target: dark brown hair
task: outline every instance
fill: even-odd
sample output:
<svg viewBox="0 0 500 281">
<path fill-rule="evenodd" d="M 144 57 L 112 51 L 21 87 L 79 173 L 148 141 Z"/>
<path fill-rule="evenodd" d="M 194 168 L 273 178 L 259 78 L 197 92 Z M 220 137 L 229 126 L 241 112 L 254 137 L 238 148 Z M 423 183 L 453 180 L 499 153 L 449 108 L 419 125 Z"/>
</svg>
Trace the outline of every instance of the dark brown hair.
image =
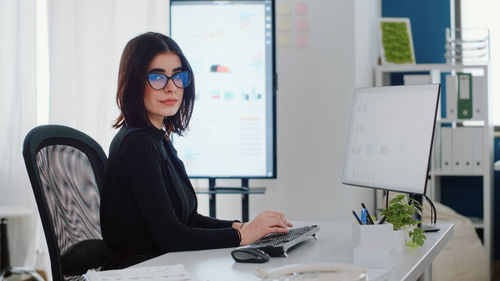
<svg viewBox="0 0 500 281">
<path fill-rule="evenodd" d="M 146 81 L 148 67 L 150 63 L 157 54 L 165 52 L 172 52 L 178 55 L 181 61 L 182 68 L 192 73 L 191 66 L 183 54 L 180 48 L 174 40 L 162 34 L 158 33 L 149 32 L 140 35 L 130 40 L 125 47 L 120 62 L 116 100 L 121 113 L 113 125 L 114 128 L 119 128 L 125 125 L 137 127 L 142 127 L 153 126 L 148 117 L 143 98 Z M 195 92 L 195 86 L 193 74 L 190 85 L 184 89 L 183 99 L 180 108 L 174 116 L 165 117 L 163 122 L 169 136 L 172 132 L 181 135 L 187 128 L 191 117 L 194 104 Z"/>
</svg>

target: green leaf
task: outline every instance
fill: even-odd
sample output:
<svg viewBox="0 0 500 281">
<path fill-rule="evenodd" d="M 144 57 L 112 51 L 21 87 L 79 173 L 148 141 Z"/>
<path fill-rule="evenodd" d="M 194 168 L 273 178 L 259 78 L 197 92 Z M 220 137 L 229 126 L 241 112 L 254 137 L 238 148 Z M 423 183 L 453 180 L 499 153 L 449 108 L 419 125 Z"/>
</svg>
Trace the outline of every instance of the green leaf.
<svg viewBox="0 0 500 281">
<path fill-rule="evenodd" d="M 386 216 L 386 221 L 392 223 L 394 230 L 404 229 L 408 229 L 412 227 L 417 226 L 421 221 L 414 218 L 415 215 L 421 215 L 423 209 L 421 205 L 415 200 L 404 195 L 398 195 L 390 200 L 389 208 L 385 209 L 378 209 L 378 211 L 381 215 Z M 411 239 L 407 244 L 408 248 L 409 247 L 415 248 L 424 244 L 426 237 L 423 231 L 419 228 L 414 228 L 413 230 L 408 232 Z"/>
<path fill-rule="evenodd" d="M 412 246 L 409 247 L 411 247 L 415 246 L 414 248 L 418 246 L 423 246 L 424 242 L 424 241 L 426 238 L 426 237 L 423 230 L 419 228 L 415 228 L 414 230 L 409 232 L 409 237 L 410 235 L 411 240 L 409 243 L 411 242 Z"/>
</svg>

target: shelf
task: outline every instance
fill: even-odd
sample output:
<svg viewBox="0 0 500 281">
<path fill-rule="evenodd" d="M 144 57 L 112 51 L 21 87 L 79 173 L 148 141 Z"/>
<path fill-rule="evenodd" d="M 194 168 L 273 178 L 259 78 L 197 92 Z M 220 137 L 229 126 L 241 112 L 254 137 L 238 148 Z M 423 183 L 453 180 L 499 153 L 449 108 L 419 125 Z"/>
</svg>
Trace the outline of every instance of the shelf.
<svg viewBox="0 0 500 281">
<path fill-rule="evenodd" d="M 484 120 L 468 119 L 437 119 L 436 122 L 439 123 L 453 123 L 462 124 L 466 127 L 482 127 L 486 124 Z"/>
<path fill-rule="evenodd" d="M 484 176 L 486 172 L 482 171 L 430 171 L 429 173 L 430 175 L 439 176 Z"/>
<path fill-rule="evenodd" d="M 208 188 L 199 188 L 194 191 L 199 194 L 264 194 L 267 188 L 263 187 L 258 187 L 246 189 L 242 189 L 241 187 L 233 188 L 235 187 L 217 187 L 217 188 L 213 190 L 209 190 Z"/>
<path fill-rule="evenodd" d="M 448 64 L 416 64 L 412 65 L 408 64 L 409 65 L 381 65 L 375 66 L 375 71 L 388 72 L 401 72 L 424 71 L 429 71 L 433 70 L 440 71 L 450 71 L 473 68 L 485 68 L 489 65 L 485 64 L 474 64 L 468 65 L 458 64 L 454 65 Z"/>
<path fill-rule="evenodd" d="M 468 217 L 471 221 L 475 228 L 484 228 L 484 223 L 483 219 L 476 217 Z"/>
<path fill-rule="evenodd" d="M 470 128 L 479 132 L 474 136 L 481 136 L 480 141 L 474 138 L 473 143 L 481 141 L 482 147 L 471 151 L 476 157 L 479 152 L 482 156 L 478 159 L 483 163 L 483 167 L 469 167 L 469 170 L 441 170 L 441 155 L 442 135 L 438 129 L 436 135 L 435 149 L 432 153 L 431 160 L 432 166 L 429 172 L 429 185 L 432 199 L 440 202 L 442 195 L 441 183 L 445 177 L 482 177 L 482 184 L 472 185 L 472 190 L 479 190 L 475 187 L 482 188 L 482 218 L 469 218 L 476 229 L 482 231 L 484 244 L 490 264 L 492 259 L 494 237 L 493 232 L 493 182 L 492 168 L 493 161 L 493 128 L 488 116 L 491 109 L 491 86 L 489 82 L 491 75 L 490 65 L 486 64 L 455 64 L 425 64 L 403 65 L 380 65 L 375 67 L 375 85 L 378 87 L 391 85 L 391 72 L 404 73 L 427 72 L 431 81 L 435 83 L 442 82 L 444 73 L 471 72 L 480 84 L 476 84 L 480 99 L 475 95 L 475 104 L 480 105 L 472 110 L 480 114 L 473 116 L 477 119 L 458 119 L 455 114 L 448 115 L 449 119 L 445 118 L 439 120 L 439 114 L 436 127 L 446 128 L 440 124 L 451 123 L 453 130 L 460 128 Z M 446 153 L 459 153 L 453 149 L 461 149 L 462 148 L 447 147 Z M 463 195 L 453 200 L 466 201 L 470 199 Z M 495 166 L 495 171 L 500 171 L 500 161 L 496 161 Z M 455 136 L 447 134 L 446 141 L 450 141 Z M 446 87 L 446 91 L 458 90 L 451 87 Z M 457 135 L 461 138 L 464 147 L 464 136 Z M 382 200 L 377 197 L 377 204 Z M 453 83 L 452 79 L 444 79 L 449 81 Z M 479 80 L 476 76 L 482 76 Z M 458 91 L 453 94 L 458 95 Z M 446 190 L 452 192 L 454 190 Z"/>
</svg>

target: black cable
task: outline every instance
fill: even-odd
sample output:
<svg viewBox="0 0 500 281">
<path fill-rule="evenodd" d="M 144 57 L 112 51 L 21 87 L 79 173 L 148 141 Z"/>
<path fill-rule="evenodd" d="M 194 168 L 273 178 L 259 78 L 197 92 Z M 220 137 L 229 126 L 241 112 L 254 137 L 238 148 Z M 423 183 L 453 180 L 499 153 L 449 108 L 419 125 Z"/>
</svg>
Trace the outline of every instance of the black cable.
<svg viewBox="0 0 500 281">
<path fill-rule="evenodd" d="M 428 201 L 429 199 L 429 204 L 433 207 L 430 209 L 434 211 L 434 223 L 438 222 L 437 221 L 437 211 L 435 205 L 434 207 L 434 202 L 433 204 L 431 199 L 427 197 Z"/>
<path fill-rule="evenodd" d="M 437 221 L 437 212 L 435 206 L 432 201 L 428 196 L 424 194 L 424 196 L 429 204 L 431 205 L 431 219 L 431 223 L 434 223 L 434 225 Z M 434 220 L 434 222 L 432 222 L 433 218 Z M 433 215 L 434 213 L 434 217 Z"/>
<path fill-rule="evenodd" d="M 389 199 L 388 201 L 389 196 L 389 192 L 387 189 L 386 194 L 386 209 L 388 209 L 388 205 Z"/>
<path fill-rule="evenodd" d="M 430 215 L 431 219 L 431 223 L 433 223 L 434 214 L 433 209 L 431 206 Z M 428 202 L 427 198 L 426 199 Z"/>
</svg>

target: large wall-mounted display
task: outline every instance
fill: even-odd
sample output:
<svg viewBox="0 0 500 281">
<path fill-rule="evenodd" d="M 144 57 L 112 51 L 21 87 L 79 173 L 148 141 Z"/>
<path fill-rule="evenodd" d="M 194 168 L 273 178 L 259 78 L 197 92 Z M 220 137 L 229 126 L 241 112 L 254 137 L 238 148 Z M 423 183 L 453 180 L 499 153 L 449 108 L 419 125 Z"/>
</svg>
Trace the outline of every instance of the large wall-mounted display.
<svg viewBox="0 0 500 281">
<path fill-rule="evenodd" d="M 223 1 L 171 0 L 171 36 L 179 44 L 193 69 L 195 80 L 196 96 L 193 114 L 189 128 L 184 137 L 174 137 L 173 141 L 180 157 L 184 162 L 190 177 L 207 178 L 276 178 L 276 123 L 275 119 L 276 83 L 274 25 L 274 5 L 272 0 L 250 1 Z"/>
</svg>

